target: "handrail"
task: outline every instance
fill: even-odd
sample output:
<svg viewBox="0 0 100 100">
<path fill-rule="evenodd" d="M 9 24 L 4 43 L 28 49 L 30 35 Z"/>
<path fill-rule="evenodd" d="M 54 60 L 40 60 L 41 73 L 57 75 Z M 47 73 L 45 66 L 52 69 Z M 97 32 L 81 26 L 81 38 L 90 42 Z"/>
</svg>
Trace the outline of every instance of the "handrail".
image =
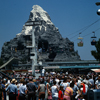
<svg viewBox="0 0 100 100">
<path fill-rule="evenodd" d="M 0 69 L 1 69 L 11 62 L 14 58 L 15 59 L 14 57 L 12 58 L 5 63 L 1 66 L 0 65 Z"/>
</svg>

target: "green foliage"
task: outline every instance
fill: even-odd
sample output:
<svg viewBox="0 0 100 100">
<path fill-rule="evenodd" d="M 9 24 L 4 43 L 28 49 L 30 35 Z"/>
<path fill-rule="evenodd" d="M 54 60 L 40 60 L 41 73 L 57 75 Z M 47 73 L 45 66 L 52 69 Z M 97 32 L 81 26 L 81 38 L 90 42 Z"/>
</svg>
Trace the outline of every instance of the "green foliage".
<svg viewBox="0 0 100 100">
<path fill-rule="evenodd" d="M 92 50 L 91 53 L 94 57 L 96 60 L 100 62 L 100 39 L 99 39 L 96 44 L 96 46 L 95 44 L 96 50 Z"/>
</svg>

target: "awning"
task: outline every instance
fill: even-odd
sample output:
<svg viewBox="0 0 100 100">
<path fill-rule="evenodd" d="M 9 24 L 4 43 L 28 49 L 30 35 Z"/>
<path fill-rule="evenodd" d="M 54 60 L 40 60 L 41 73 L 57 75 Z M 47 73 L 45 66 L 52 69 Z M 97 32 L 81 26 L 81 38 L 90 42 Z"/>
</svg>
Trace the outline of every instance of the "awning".
<svg viewBox="0 0 100 100">
<path fill-rule="evenodd" d="M 28 70 L 29 73 L 32 73 L 32 70 Z M 35 72 L 39 72 L 39 70 L 35 70 Z"/>
<path fill-rule="evenodd" d="M 100 65 L 91 65 L 87 66 L 47 66 L 42 68 L 47 69 L 54 69 L 61 68 L 59 69 L 65 68 L 66 69 L 73 68 L 86 69 L 84 68 L 89 69 L 93 69 L 94 68 L 95 69 L 100 68 Z"/>
<path fill-rule="evenodd" d="M 100 69 L 90 69 L 93 71 L 97 73 L 100 73 Z"/>
<path fill-rule="evenodd" d="M 91 65 L 89 66 L 60 66 L 60 68 L 81 68 L 79 69 L 84 68 L 82 69 L 86 68 L 93 69 L 94 68 L 95 69 L 100 68 L 100 65 Z"/>
</svg>

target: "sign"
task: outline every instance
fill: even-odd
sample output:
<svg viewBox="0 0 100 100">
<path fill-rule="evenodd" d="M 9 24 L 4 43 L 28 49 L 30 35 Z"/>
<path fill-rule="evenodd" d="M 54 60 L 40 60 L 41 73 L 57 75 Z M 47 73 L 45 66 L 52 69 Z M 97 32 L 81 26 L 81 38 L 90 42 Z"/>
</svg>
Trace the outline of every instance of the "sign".
<svg viewBox="0 0 100 100">
<path fill-rule="evenodd" d="M 42 21 L 27 21 L 25 24 L 25 26 L 32 26 L 41 25 L 42 23 Z"/>
</svg>

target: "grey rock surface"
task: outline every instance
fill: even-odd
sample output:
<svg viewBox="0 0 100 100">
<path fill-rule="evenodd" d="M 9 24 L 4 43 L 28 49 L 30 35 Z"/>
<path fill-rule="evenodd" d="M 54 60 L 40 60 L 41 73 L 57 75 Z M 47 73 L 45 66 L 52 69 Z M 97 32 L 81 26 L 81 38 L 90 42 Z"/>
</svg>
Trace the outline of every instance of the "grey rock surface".
<svg viewBox="0 0 100 100">
<path fill-rule="evenodd" d="M 30 13 L 28 21 L 41 21 L 42 19 L 42 25 L 34 26 L 35 41 L 37 46 L 38 60 L 38 61 L 42 60 L 43 61 L 76 61 L 80 60 L 80 56 L 77 54 L 79 53 L 74 50 L 74 43 L 72 42 L 67 38 L 63 38 L 60 33 L 58 28 L 51 22 L 51 19 L 48 13 L 41 8 L 40 6 L 36 5 L 34 5 L 32 11 Z M 5 62 L 11 58 L 12 57 L 17 57 L 19 59 L 19 63 L 31 63 L 30 57 L 30 53 L 31 49 L 29 49 L 26 47 L 28 42 L 28 45 L 31 44 L 32 38 L 31 36 L 32 32 L 32 26 L 27 26 L 23 25 L 23 27 L 21 33 L 18 33 L 15 38 L 9 41 L 10 42 L 5 42 L 2 48 L 1 56 L 4 61 Z M 42 47 L 42 51 L 38 51 L 41 49 Z"/>
</svg>

